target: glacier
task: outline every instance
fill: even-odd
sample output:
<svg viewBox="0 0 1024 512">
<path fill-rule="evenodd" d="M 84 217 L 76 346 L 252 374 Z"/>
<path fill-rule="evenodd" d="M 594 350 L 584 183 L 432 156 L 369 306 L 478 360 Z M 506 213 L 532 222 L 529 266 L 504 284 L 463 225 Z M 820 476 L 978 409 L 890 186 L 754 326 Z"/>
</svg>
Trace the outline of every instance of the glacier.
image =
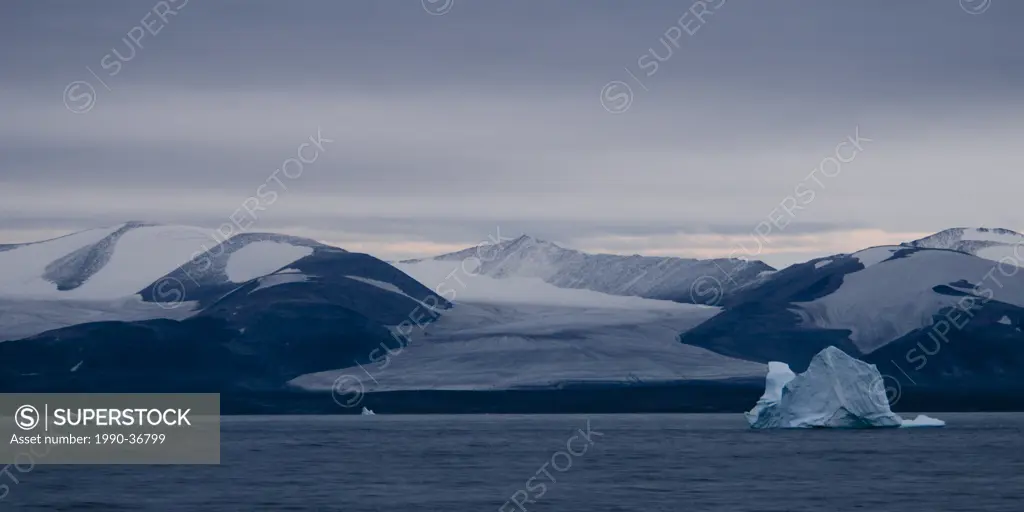
<svg viewBox="0 0 1024 512">
<path fill-rule="evenodd" d="M 561 288 L 537 278 L 515 277 L 494 278 L 458 261 L 427 260 L 411 263 L 399 263 L 394 266 L 433 290 L 455 290 L 448 296 L 454 306 L 422 331 L 415 329 L 409 343 L 367 368 L 374 376 L 367 380 L 365 370 L 357 365 L 304 375 L 290 381 L 298 389 L 330 392 L 336 380 L 346 375 L 363 381 L 367 393 L 420 390 L 504 390 L 528 388 L 556 388 L 567 385 L 623 385 L 702 381 L 755 380 L 764 375 L 764 364 L 724 356 L 704 349 L 679 343 L 676 335 L 718 314 L 720 308 L 638 297 L 607 294 L 591 290 Z"/>
<path fill-rule="evenodd" d="M 751 411 L 744 413 L 751 428 L 760 429 L 783 428 L 873 428 L 930 427 L 945 426 L 943 421 L 921 415 L 913 420 L 905 420 L 891 411 L 882 376 L 875 366 L 852 357 L 832 345 L 815 355 L 805 372 L 795 375 L 786 363 L 769 362 L 765 392 Z"/>
</svg>

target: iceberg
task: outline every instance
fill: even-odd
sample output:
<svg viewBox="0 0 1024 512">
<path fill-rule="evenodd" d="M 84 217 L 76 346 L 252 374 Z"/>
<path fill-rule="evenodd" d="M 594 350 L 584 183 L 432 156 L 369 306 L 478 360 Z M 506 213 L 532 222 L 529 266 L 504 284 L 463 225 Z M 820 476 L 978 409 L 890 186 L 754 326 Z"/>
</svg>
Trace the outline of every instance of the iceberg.
<svg viewBox="0 0 1024 512">
<path fill-rule="evenodd" d="M 900 428 L 913 428 L 936 427 L 942 427 L 946 425 L 944 421 L 924 415 L 918 415 L 914 420 L 903 420 Z"/>
<path fill-rule="evenodd" d="M 796 376 L 786 363 L 776 362 L 769 362 L 768 367 L 768 373 L 766 379 L 766 390 L 753 409 L 745 414 L 749 423 L 755 428 L 765 428 L 766 424 L 772 421 L 774 408 L 781 399 L 783 389 L 787 383 L 793 380 Z"/>
<path fill-rule="evenodd" d="M 814 356 L 806 371 L 798 375 L 794 374 L 786 363 L 776 362 L 769 363 L 765 392 L 751 411 L 745 413 L 748 423 L 754 429 L 785 428 L 897 428 L 902 427 L 945 426 L 943 421 L 921 415 L 913 420 L 905 420 L 891 411 L 882 376 L 875 366 L 852 357 L 831 345 Z"/>
<path fill-rule="evenodd" d="M 375 415 L 375 413 L 371 410 L 365 407 L 363 407 L 361 413 L 361 415 Z"/>
</svg>

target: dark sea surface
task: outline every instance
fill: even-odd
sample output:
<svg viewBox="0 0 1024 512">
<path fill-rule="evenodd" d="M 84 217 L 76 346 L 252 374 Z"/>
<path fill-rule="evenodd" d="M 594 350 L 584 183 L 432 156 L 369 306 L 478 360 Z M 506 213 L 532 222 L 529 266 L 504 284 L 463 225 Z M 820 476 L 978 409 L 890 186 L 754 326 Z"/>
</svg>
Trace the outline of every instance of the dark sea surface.
<svg viewBox="0 0 1024 512">
<path fill-rule="evenodd" d="M 0 484 L 9 484 L 8 494 L 0 503 L 0 510 L 73 511 L 412 511 L 445 512 L 513 510 L 573 512 L 616 511 L 1014 511 L 1024 511 L 1024 413 L 936 414 L 950 425 L 940 429 L 751 431 L 740 414 L 684 415 L 387 416 L 224 417 L 221 466 L 37 466 L 21 474 L 17 485 L 0 476 Z"/>
</svg>

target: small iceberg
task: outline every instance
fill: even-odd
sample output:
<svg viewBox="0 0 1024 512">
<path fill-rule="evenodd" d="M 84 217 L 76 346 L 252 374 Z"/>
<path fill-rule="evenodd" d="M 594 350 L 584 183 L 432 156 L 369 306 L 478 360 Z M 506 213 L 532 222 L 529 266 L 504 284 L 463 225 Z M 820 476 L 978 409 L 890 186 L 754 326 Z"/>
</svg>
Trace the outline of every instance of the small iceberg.
<svg viewBox="0 0 1024 512">
<path fill-rule="evenodd" d="M 362 408 L 361 415 L 375 415 L 375 413 L 371 410 L 367 408 L 365 406 Z"/>
<path fill-rule="evenodd" d="M 913 420 L 905 420 L 891 411 L 882 377 L 875 365 L 866 363 L 850 356 L 832 345 L 814 356 L 806 371 L 798 375 L 793 373 L 787 364 L 779 362 L 769 363 L 765 392 L 753 408 L 745 416 L 752 429 L 786 428 L 877 428 L 940 427 L 945 425 L 943 421 L 921 415 Z"/>
<path fill-rule="evenodd" d="M 914 428 L 937 427 L 943 427 L 947 424 L 944 421 L 924 415 L 918 415 L 914 420 L 903 420 L 900 428 Z"/>
</svg>

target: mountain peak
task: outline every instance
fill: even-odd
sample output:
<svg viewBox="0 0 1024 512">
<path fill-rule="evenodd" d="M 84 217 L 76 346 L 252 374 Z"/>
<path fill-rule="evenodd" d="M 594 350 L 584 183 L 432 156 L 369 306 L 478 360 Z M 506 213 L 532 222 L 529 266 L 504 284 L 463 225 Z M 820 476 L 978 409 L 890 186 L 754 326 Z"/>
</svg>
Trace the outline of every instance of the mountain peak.
<svg viewBox="0 0 1024 512">
<path fill-rule="evenodd" d="M 563 248 L 551 242 L 537 238 L 528 234 L 523 234 L 518 237 L 510 241 L 504 242 L 502 244 L 505 248 L 509 248 L 519 250 L 536 247 L 550 248 L 563 249 Z"/>
<path fill-rule="evenodd" d="M 161 224 L 140 220 L 129 220 L 124 223 L 123 227 L 130 228 L 134 228 L 152 226 L 160 226 Z"/>
<path fill-rule="evenodd" d="M 531 235 L 529 234 L 522 234 L 512 241 L 514 242 L 524 242 L 545 243 L 549 243 L 549 242 Z"/>
<path fill-rule="evenodd" d="M 1002 228 L 970 227 L 957 227 L 946 229 L 920 239 L 904 243 L 903 245 L 932 248 L 952 248 L 945 246 L 963 242 L 988 242 L 996 244 L 1014 244 L 1024 242 L 1024 235 L 1013 230 Z"/>
<path fill-rule="evenodd" d="M 931 236 L 947 233 L 965 234 L 972 233 L 987 233 L 1002 234 L 1021 235 L 1018 232 L 1004 228 L 998 228 L 976 227 L 965 226 L 961 227 L 948 228 L 938 232 Z"/>
<path fill-rule="evenodd" d="M 494 247 L 478 246 L 431 258 L 436 261 L 464 260 L 468 258 L 481 258 L 480 268 L 475 272 L 494 278 L 519 278 L 540 279 L 559 288 L 584 289 L 607 294 L 703 303 L 714 299 L 715 292 L 699 297 L 695 296 L 694 285 L 700 279 L 699 285 L 710 280 L 729 290 L 758 277 L 761 272 L 774 270 L 758 260 L 747 262 L 633 255 L 593 254 L 563 247 L 524 233 L 518 238 L 503 240 Z M 401 263 L 417 263 L 423 260 L 407 260 Z"/>
<path fill-rule="evenodd" d="M 901 244 L 907 246 L 928 249 L 944 249 L 957 251 L 996 261 L 1001 261 L 1005 258 L 1019 259 L 1016 247 L 1024 244 L 1024 235 L 1012 230 L 1001 228 L 969 227 L 958 227 L 944 230 L 923 238 Z"/>
</svg>

